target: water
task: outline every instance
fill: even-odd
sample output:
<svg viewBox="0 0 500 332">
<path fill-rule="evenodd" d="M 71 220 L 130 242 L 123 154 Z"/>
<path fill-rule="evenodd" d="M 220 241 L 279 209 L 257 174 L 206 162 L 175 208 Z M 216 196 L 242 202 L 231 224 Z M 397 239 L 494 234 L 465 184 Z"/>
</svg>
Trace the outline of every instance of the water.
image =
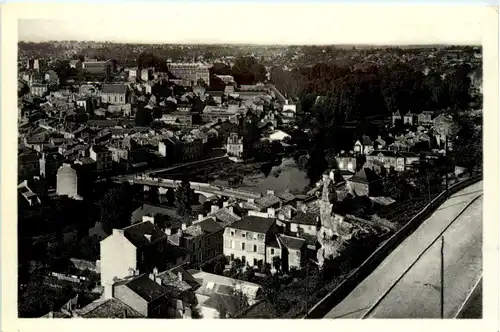
<svg viewBox="0 0 500 332">
<path fill-rule="evenodd" d="M 276 166 L 268 165 L 267 170 L 264 166 L 259 173 L 245 176 L 243 184 L 235 187 L 243 189 L 265 194 L 267 190 L 273 190 L 278 193 L 283 192 L 288 189 L 291 193 L 302 193 L 309 184 L 309 179 L 308 179 L 305 171 L 299 169 L 292 158 L 284 158 L 280 164 Z"/>
</svg>

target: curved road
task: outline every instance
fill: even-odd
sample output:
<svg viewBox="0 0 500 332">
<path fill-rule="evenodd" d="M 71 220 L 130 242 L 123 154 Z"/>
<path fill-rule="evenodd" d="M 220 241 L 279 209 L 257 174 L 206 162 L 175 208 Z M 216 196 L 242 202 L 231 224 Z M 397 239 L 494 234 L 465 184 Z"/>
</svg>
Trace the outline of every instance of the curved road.
<svg viewBox="0 0 500 332">
<path fill-rule="evenodd" d="M 444 203 L 412 234 L 385 259 L 375 271 L 358 285 L 347 297 L 327 314 L 324 318 L 440 318 L 440 255 L 441 243 L 439 239 L 442 233 L 445 239 L 444 256 L 445 285 L 444 290 L 444 312 L 446 318 L 454 318 L 462 307 L 475 287 L 482 274 L 482 181 L 462 190 L 451 197 Z"/>
</svg>

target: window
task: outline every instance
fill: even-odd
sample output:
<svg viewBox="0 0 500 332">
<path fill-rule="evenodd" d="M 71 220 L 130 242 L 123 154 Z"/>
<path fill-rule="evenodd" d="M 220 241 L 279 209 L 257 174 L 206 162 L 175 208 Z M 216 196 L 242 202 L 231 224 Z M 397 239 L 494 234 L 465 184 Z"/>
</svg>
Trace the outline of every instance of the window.
<svg viewBox="0 0 500 332">
<path fill-rule="evenodd" d="M 253 239 L 256 240 L 258 239 L 258 234 L 254 233 L 253 235 Z"/>
<path fill-rule="evenodd" d="M 253 252 L 257 252 L 257 245 L 253 245 Z"/>
<path fill-rule="evenodd" d="M 234 231 L 231 231 L 230 234 L 232 236 L 234 236 L 235 235 Z"/>
<path fill-rule="evenodd" d="M 253 265 L 256 266 L 258 265 L 258 261 L 255 257 L 253 260 Z"/>
<path fill-rule="evenodd" d="M 272 256 L 273 254 L 274 256 L 275 250 L 274 252 L 274 248 L 271 248 L 271 252 L 270 250 Z"/>
<path fill-rule="evenodd" d="M 242 232 L 242 238 L 246 238 L 246 232 Z"/>
<path fill-rule="evenodd" d="M 242 242 L 241 246 L 241 250 L 245 250 L 245 242 Z"/>
</svg>

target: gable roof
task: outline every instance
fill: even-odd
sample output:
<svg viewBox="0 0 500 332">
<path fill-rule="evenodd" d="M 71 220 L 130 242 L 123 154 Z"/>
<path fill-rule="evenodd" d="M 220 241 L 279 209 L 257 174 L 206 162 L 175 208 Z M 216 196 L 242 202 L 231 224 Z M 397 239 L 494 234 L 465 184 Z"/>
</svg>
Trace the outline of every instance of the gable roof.
<svg viewBox="0 0 500 332">
<path fill-rule="evenodd" d="M 126 315 L 126 318 L 144 318 L 144 316 L 132 308 L 115 298 L 110 298 L 112 299 L 98 300 L 93 302 L 81 309 L 77 311 L 79 316 L 85 318 L 122 318 Z"/>
<path fill-rule="evenodd" d="M 366 135 L 363 135 L 361 139 L 361 143 L 365 146 L 371 146 L 373 143 L 370 137 Z"/>
<path fill-rule="evenodd" d="M 239 220 L 234 223 L 229 227 L 242 230 L 250 231 L 258 233 L 267 233 L 268 231 L 275 222 L 275 218 L 266 218 L 255 216 L 244 216 Z"/>
<path fill-rule="evenodd" d="M 159 285 L 158 283 L 150 279 L 148 274 L 143 274 L 126 280 L 120 281 L 114 284 L 114 287 L 124 285 L 130 289 L 142 298 L 148 302 L 152 302 L 159 298 L 164 296 L 170 292 L 170 289 L 164 286 Z"/>
<path fill-rule="evenodd" d="M 161 239 L 166 238 L 166 236 L 159 227 L 148 221 L 144 221 L 127 227 L 123 229 L 124 235 L 134 246 L 139 247 L 143 246 Z M 150 241 L 148 238 L 150 235 Z"/>
<path fill-rule="evenodd" d="M 374 182 L 380 180 L 380 177 L 377 176 L 375 172 L 368 168 L 362 168 L 362 169 L 349 179 L 349 181 L 359 183 L 369 184 Z"/>
<path fill-rule="evenodd" d="M 308 212 L 304 212 L 300 211 L 292 218 L 291 222 L 294 223 L 306 225 L 317 225 L 318 223 L 318 215 L 314 213 Z"/>
<path fill-rule="evenodd" d="M 255 205 L 261 209 L 270 207 L 281 202 L 281 201 L 277 196 L 273 195 L 266 195 L 262 197 L 254 200 L 255 204 Z"/>
<path fill-rule="evenodd" d="M 296 250 L 300 250 L 306 243 L 305 239 L 279 234 L 279 238 L 282 243 L 286 248 Z"/>
</svg>

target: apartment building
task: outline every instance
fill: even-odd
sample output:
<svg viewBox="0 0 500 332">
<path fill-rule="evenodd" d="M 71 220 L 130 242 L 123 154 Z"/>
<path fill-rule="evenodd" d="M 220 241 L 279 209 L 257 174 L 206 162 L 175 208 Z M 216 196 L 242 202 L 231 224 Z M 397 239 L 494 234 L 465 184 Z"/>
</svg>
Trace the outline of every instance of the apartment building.
<svg viewBox="0 0 500 332">
<path fill-rule="evenodd" d="M 170 72 L 179 79 L 188 80 L 191 82 L 191 85 L 196 85 L 199 79 L 203 80 L 209 87 L 210 83 L 210 75 L 209 68 L 207 65 L 200 63 L 168 63 L 168 67 Z"/>
</svg>

